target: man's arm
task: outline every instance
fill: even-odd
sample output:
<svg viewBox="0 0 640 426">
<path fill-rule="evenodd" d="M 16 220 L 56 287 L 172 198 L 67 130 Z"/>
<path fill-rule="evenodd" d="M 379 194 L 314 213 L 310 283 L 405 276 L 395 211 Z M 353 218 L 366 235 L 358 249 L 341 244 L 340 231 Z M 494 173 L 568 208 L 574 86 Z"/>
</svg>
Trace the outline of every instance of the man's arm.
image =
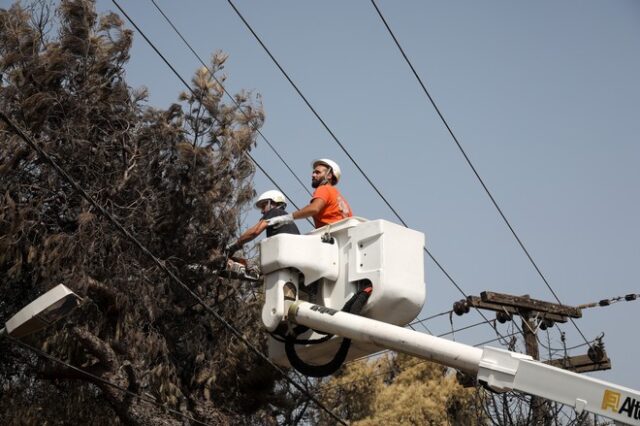
<svg viewBox="0 0 640 426">
<path fill-rule="evenodd" d="M 299 210 L 293 213 L 292 214 L 293 219 L 302 219 L 316 215 L 323 209 L 326 204 L 324 200 L 320 198 L 314 198 L 311 203 Z"/>
<path fill-rule="evenodd" d="M 253 226 L 247 229 L 237 240 L 237 241 L 228 247 L 228 252 L 232 253 L 240 249 L 246 243 L 251 241 L 256 238 L 266 229 L 268 225 L 266 220 L 261 220 Z"/>
</svg>

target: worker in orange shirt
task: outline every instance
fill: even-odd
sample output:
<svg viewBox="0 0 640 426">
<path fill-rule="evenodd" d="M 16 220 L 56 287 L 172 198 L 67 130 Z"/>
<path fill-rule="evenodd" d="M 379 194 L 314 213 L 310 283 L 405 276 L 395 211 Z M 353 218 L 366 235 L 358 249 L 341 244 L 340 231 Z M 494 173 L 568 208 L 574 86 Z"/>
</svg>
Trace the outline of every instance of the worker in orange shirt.
<svg viewBox="0 0 640 426">
<path fill-rule="evenodd" d="M 312 196 L 311 202 L 306 206 L 290 214 L 275 217 L 268 220 L 267 222 L 269 226 L 280 226 L 298 219 L 313 217 L 315 227 L 318 228 L 341 220 L 345 218 L 353 216 L 350 206 L 336 187 L 335 187 L 340 179 L 341 173 L 339 166 L 333 160 L 327 159 L 317 159 L 312 164 L 313 169 L 312 176 L 312 186 L 315 190 Z"/>
</svg>

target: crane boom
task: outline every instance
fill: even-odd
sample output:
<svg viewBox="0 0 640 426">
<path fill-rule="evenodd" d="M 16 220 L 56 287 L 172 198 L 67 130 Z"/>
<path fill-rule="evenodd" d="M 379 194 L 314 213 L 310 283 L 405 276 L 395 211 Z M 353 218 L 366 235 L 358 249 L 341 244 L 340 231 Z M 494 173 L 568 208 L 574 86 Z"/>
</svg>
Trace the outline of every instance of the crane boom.
<svg viewBox="0 0 640 426">
<path fill-rule="evenodd" d="M 287 318 L 291 321 L 314 329 L 409 354 L 461 370 L 476 376 L 479 382 L 496 391 L 520 391 L 571 406 L 579 413 L 586 411 L 609 418 L 620 424 L 640 425 L 640 392 L 638 391 L 558 368 L 533 360 L 530 356 L 493 347 L 478 348 L 429 335 L 398 326 L 302 301 L 296 301 L 289 306 Z"/>
<path fill-rule="evenodd" d="M 315 377 L 331 374 L 342 362 L 386 349 L 392 349 L 458 369 L 476 377 L 478 382 L 497 392 L 513 390 L 555 401 L 572 407 L 579 413 L 586 411 L 612 419 L 616 423 L 640 426 L 640 392 L 536 361 L 530 356 L 493 347 L 478 348 L 403 328 L 421 311 L 426 296 L 423 249 L 426 237 L 420 232 L 380 219 L 370 221 L 353 217 L 319 228 L 306 235 L 279 234 L 261 241 L 261 267 L 264 275 L 265 301 L 262 311 L 263 325 L 272 333 L 269 342 L 269 356 L 276 363 L 293 367 Z M 367 300 L 358 308 L 359 316 L 348 313 L 358 300 Z M 290 327 L 289 321 L 307 327 Z M 336 339 L 327 334 L 344 337 L 351 340 Z"/>
</svg>

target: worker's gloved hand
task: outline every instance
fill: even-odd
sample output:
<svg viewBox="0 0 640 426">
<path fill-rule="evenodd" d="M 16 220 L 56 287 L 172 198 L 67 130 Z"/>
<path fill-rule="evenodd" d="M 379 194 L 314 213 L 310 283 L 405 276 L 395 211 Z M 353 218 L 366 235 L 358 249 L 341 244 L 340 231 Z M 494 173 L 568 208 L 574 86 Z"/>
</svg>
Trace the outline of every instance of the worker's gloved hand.
<svg viewBox="0 0 640 426">
<path fill-rule="evenodd" d="M 285 214 L 287 215 L 283 215 L 271 218 L 266 221 L 268 226 L 273 226 L 277 228 L 285 224 L 290 223 L 294 221 L 292 214 Z"/>
<path fill-rule="evenodd" d="M 242 248 L 242 247 L 243 246 L 236 243 L 235 244 L 231 244 L 226 247 L 225 249 L 225 253 L 229 255 L 231 255 Z"/>
</svg>

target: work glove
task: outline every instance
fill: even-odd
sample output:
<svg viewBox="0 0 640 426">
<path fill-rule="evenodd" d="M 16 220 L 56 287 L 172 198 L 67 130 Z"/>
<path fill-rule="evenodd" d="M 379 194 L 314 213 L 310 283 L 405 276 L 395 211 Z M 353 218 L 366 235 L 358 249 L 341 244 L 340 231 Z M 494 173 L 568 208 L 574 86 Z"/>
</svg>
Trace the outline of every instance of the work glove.
<svg viewBox="0 0 640 426">
<path fill-rule="evenodd" d="M 225 249 L 225 253 L 229 255 L 233 255 L 234 253 L 242 248 L 242 245 L 240 245 L 236 243 L 237 244 L 232 244 L 228 245 Z"/>
<path fill-rule="evenodd" d="M 266 221 L 268 226 L 273 226 L 274 228 L 278 228 L 281 226 L 294 221 L 292 214 L 285 214 L 287 215 L 283 215 L 268 219 Z"/>
</svg>

